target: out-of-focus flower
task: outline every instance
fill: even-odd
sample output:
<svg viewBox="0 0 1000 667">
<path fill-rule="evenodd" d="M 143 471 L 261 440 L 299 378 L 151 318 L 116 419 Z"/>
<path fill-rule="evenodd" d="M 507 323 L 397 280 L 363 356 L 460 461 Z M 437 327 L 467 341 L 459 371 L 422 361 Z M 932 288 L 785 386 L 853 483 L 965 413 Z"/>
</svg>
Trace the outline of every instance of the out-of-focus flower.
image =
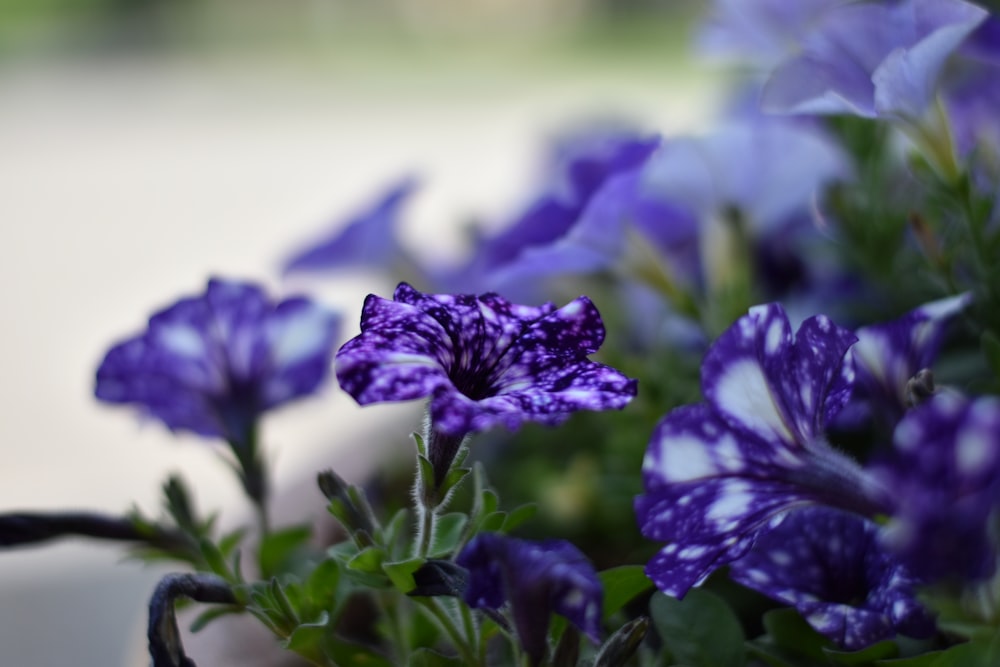
<svg viewBox="0 0 1000 667">
<path fill-rule="evenodd" d="M 841 416 L 852 421 L 873 419 L 888 426 L 889 433 L 914 401 L 907 396 L 909 383 L 922 371 L 931 367 L 942 345 L 946 324 L 970 303 L 972 295 L 967 293 L 926 304 L 893 321 L 864 327 L 857 330 L 858 342 L 850 349 L 857 373 L 857 380 L 851 403 Z"/>
<path fill-rule="evenodd" d="M 459 286 L 463 289 L 492 290 L 517 293 L 533 292 L 531 281 L 505 269 L 517 263 L 522 255 L 534 248 L 545 247 L 564 236 L 578 221 L 597 192 L 618 175 L 632 171 L 644 162 L 659 144 L 659 137 L 641 136 L 631 130 L 586 130 L 564 139 L 556 144 L 550 184 L 511 224 L 498 233 L 480 240 L 469 263 L 456 270 L 443 272 L 436 278 L 445 286 Z"/>
<path fill-rule="evenodd" d="M 258 417 L 264 412 L 292 400 L 315 392 L 328 374 L 340 318 L 307 298 L 293 297 L 274 303 L 260 287 L 250 283 L 212 279 L 202 295 L 184 298 L 151 316 L 146 330 L 111 347 L 97 370 L 95 393 L 98 399 L 110 403 L 133 404 L 174 430 L 187 430 L 203 436 L 222 438 L 240 447 L 252 446 L 252 433 Z"/>
<path fill-rule="evenodd" d="M 846 2 L 833 4 L 812 17 L 811 26 L 801 37 L 799 51 L 779 65 L 772 73 L 762 92 L 762 103 L 765 109 L 792 113 L 849 114 L 867 117 L 888 116 L 916 121 L 924 116 L 936 94 L 939 77 L 946 61 L 987 16 L 986 10 L 961 0 L 901 0 L 892 2 Z"/>
<path fill-rule="evenodd" d="M 550 302 L 539 307 L 516 305 L 496 294 L 468 295 L 423 294 L 404 282 L 399 284 L 391 301 L 371 294 L 366 298 L 361 319 L 361 334 L 344 344 L 336 355 L 336 373 L 342 387 L 362 404 L 430 397 L 430 414 L 434 430 L 453 435 L 462 435 L 500 425 L 515 430 L 524 420 L 556 425 L 576 410 L 622 409 L 636 394 L 636 383 L 613 368 L 586 359 L 602 344 L 605 332 L 599 312 L 588 298 L 581 297 L 558 309 Z"/>
<path fill-rule="evenodd" d="M 770 69 L 793 52 L 799 39 L 808 31 L 821 12 L 845 0 L 799 0 L 795 2 L 780 0 L 715 0 L 711 11 L 698 36 L 698 48 L 707 56 L 735 61 L 745 65 Z"/>
<path fill-rule="evenodd" d="M 826 443 L 823 428 L 847 402 L 855 374 L 846 354 L 856 337 L 820 314 L 805 321 L 793 337 L 788 319 L 780 304 L 756 306 L 721 335 L 705 356 L 702 366 L 702 390 L 707 402 L 679 407 L 666 415 L 653 434 L 643 464 L 644 494 L 635 499 L 638 521 L 644 537 L 669 543 L 647 564 L 646 572 L 660 589 L 679 598 L 716 569 L 744 555 L 759 535 L 775 525 L 788 510 L 813 503 L 842 508 L 868 517 L 885 511 L 889 504 L 882 488 L 855 462 Z"/>
<path fill-rule="evenodd" d="M 993 397 L 971 400 L 952 393 L 942 393 L 909 411 L 895 429 L 893 455 L 872 467 L 872 471 L 892 493 L 893 505 L 890 521 L 883 531 L 883 539 L 888 548 L 898 554 L 913 573 L 930 581 L 950 577 L 975 581 L 989 576 L 995 571 L 997 555 L 991 520 L 1000 504 L 1000 399 Z"/>
<path fill-rule="evenodd" d="M 671 282 L 689 287 L 725 283 L 734 263 L 726 253 L 738 240 L 723 238 L 741 232 L 749 238 L 740 241 L 773 249 L 775 242 L 786 247 L 804 224 L 809 225 L 816 195 L 826 183 L 849 176 L 850 169 L 844 153 L 816 128 L 783 119 L 756 117 L 732 122 L 708 136 L 667 140 L 641 167 L 610 179 L 592 199 L 574 226 L 554 242 L 529 248 L 499 273 L 504 280 L 524 279 L 561 273 L 586 273 L 619 268 L 635 271 L 630 239 L 640 239 L 666 267 Z M 726 217 L 738 216 L 740 229 L 735 233 Z"/>
<path fill-rule="evenodd" d="M 348 268 L 365 268 L 379 270 L 392 269 L 405 255 L 398 239 L 397 227 L 402 208 L 416 189 L 417 183 L 414 178 L 408 177 L 395 183 L 369 207 L 350 217 L 346 225 L 338 224 L 332 234 L 295 252 L 284 264 L 285 273 L 333 271 Z"/>
<path fill-rule="evenodd" d="M 600 642 L 603 590 L 593 566 L 579 549 L 564 540 L 527 541 L 492 533 L 481 533 L 469 542 L 456 559 L 456 563 L 469 571 L 468 585 L 463 599 L 472 607 L 498 610 L 508 601 L 519 640 L 534 664 L 539 664 L 546 652 L 550 614 L 556 613 L 565 617 L 595 643 Z"/>
<path fill-rule="evenodd" d="M 730 565 L 730 578 L 779 601 L 794 606 L 815 629 L 844 649 L 856 650 L 899 634 L 920 637 L 928 636 L 934 632 L 934 620 L 914 596 L 917 582 L 898 561 L 885 551 L 879 541 L 878 528 L 874 523 L 852 514 L 813 506 L 792 512 L 775 528 L 762 535 L 748 554 Z"/>
</svg>

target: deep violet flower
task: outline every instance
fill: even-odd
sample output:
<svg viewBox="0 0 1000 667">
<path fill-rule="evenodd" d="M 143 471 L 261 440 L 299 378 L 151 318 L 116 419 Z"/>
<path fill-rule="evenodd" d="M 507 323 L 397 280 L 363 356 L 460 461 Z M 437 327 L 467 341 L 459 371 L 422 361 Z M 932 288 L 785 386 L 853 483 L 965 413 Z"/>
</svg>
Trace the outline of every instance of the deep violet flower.
<svg viewBox="0 0 1000 667">
<path fill-rule="evenodd" d="M 762 92 L 762 104 L 766 110 L 795 113 L 844 113 L 868 117 L 887 116 L 916 120 L 924 116 L 936 94 L 939 76 L 947 60 L 986 17 L 986 10 L 961 0 L 901 0 L 893 2 L 847 2 L 833 4 L 812 18 L 811 28 L 802 35 L 798 52 L 781 63 L 772 73 Z"/>
<path fill-rule="evenodd" d="M 622 409 L 636 394 L 636 382 L 614 369 L 586 358 L 600 347 L 606 333 L 599 312 L 589 299 L 583 296 L 558 309 L 550 302 L 537 307 L 513 304 L 497 294 L 468 295 L 425 294 L 402 282 L 391 301 L 374 295 L 367 296 L 361 316 L 361 334 L 344 344 L 336 355 L 336 373 L 342 387 L 361 404 L 430 397 L 431 433 L 457 438 L 498 425 L 514 430 L 525 420 L 557 425 L 577 410 Z M 436 452 L 431 442 L 431 460 L 439 476 L 446 470 L 455 451 Z"/>
<path fill-rule="evenodd" d="M 748 554 L 731 565 L 729 572 L 732 579 L 779 601 L 795 607 L 812 627 L 844 649 L 856 650 L 899 634 L 922 637 L 932 634 L 935 626 L 931 616 L 915 597 L 916 580 L 897 559 L 885 551 L 879 540 L 878 528 L 874 523 L 852 514 L 826 508 L 813 507 L 790 512 L 778 526 L 761 536 Z"/>
<path fill-rule="evenodd" d="M 405 255 L 399 242 L 397 229 L 401 212 L 418 185 L 415 178 L 407 177 L 394 183 L 369 206 L 349 217 L 346 224 L 339 224 L 331 233 L 293 253 L 284 263 L 284 272 L 315 272 L 360 267 L 381 270 L 390 268 Z"/>
<path fill-rule="evenodd" d="M 257 418 L 265 411 L 316 391 L 328 374 L 340 318 L 323 307 L 300 296 L 273 302 L 259 286 L 245 282 L 211 279 L 203 294 L 184 298 L 151 316 L 146 330 L 111 347 L 97 370 L 95 396 L 103 402 L 135 405 L 170 428 L 224 439 L 237 446 L 250 446 Z"/>
<path fill-rule="evenodd" d="M 971 302 L 971 294 L 967 293 L 924 304 L 896 320 L 863 327 L 857 330 L 858 342 L 850 350 L 857 374 L 855 391 L 842 416 L 851 420 L 874 419 L 886 426 L 887 436 L 905 412 L 914 402 L 912 383 L 920 372 L 930 370 L 942 344 L 946 325 Z M 927 388 L 933 390 L 933 384 Z"/>
<path fill-rule="evenodd" d="M 895 429 L 892 456 L 872 466 L 872 473 L 894 492 L 891 518 L 883 533 L 884 544 L 901 557 L 914 574 L 930 580 L 952 577 L 964 580 L 978 580 L 990 576 L 995 570 L 997 557 L 994 521 L 1000 501 L 1000 399 L 989 397 L 972 400 L 951 392 L 941 392 L 928 401 L 910 410 Z"/>
<path fill-rule="evenodd" d="M 831 447 L 824 439 L 824 427 L 847 402 L 855 374 L 846 352 L 855 341 L 854 335 L 821 315 L 805 320 L 793 337 L 788 318 L 780 304 L 756 306 L 721 335 L 705 355 L 701 372 L 704 403 L 679 407 L 667 414 L 654 431 L 643 462 L 644 493 L 635 500 L 638 521 L 644 537 L 669 543 L 647 564 L 646 573 L 663 592 L 680 597 L 718 568 L 744 555 L 758 536 L 776 524 L 788 510 L 814 503 L 838 507 L 864 515 L 878 515 L 889 505 L 884 493 L 856 462 Z"/>
<path fill-rule="evenodd" d="M 519 640 L 534 664 L 540 663 L 546 652 L 550 615 L 554 612 L 565 617 L 595 643 L 600 642 L 603 590 L 593 566 L 580 550 L 565 540 L 528 541 L 491 533 L 481 533 L 472 539 L 456 559 L 456 563 L 470 571 L 464 598 L 470 607 L 498 610 L 508 601 Z"/>
</svg>

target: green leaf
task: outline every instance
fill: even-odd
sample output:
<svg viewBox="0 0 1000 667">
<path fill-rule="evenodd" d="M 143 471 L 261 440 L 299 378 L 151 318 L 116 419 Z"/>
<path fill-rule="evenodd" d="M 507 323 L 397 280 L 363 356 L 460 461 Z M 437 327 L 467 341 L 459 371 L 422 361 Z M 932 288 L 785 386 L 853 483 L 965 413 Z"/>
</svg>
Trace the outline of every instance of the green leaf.
<svg viewBox="0 0 1000 667">
<path fill-rule="evenodd" d="M 331 630 L 328 626 L 329 622 L 329 615 L 324 611 L 316 622 L 299 624 L 282 643 L 283 647 L 315 662 L 321 661 L 325 659 L 324 645 Z"/>
<path fill-rule="evenodd" d="M 415 443 L 417 449 L 418 455 L 426 458 L 428 455 L 427 447 L 425 442 L 423 438 L 420 434 L 416 432 L 412 432 L 411 435 Z"/>
<path fill-rule="evenodd" d="M 199 541 L 199 549 L 206 564 L 211 571 L 226 580 L 232 582 L 233 576 L 222 554 L 217 546 L 207 538 L 204 538 Z"/>
<path fill-rule="evenodd" d="M 413 590 L 416 586 L 413 575 L 427 560 L 419 556 L 402 561 L 386 562 L 382 563 L 382 568 L 393 584 L 401 593 L 406 594 Z"/>
<path fill-rule="evenodd" d="M 439 492 L 441 496 L 447 498 L 450 493 L 460 485 L 463 480 L 469 475 L 472 469 L 466 468 L 454 467 L 455 463 L 448 472 L 442 482 Z"/>
<path fill-rule="evenodd" d="M 824 647 L 823 651 L 826 655 L 829 662 L 835 665 L 866 665 L 878 660 L 893 658 L 899 655 L 899 647 L 894 641 L 886 640 L 856 651 L 842 651 Z"/>
<path fill-rule="evenodd" d="M 443 557 L 451 554 L 461 538 L 463 529 L 468 519 L 464 513 L 455 512 L 442 515 L 438 519 L 437 530 L 430 551 L 431 557 Z"/>
<path fill-rule="evenodd" d="M 242 614 L 244 611 L 243 607 L 235 605 L 226 605 L 224 606 L 214 606 L 200 613 L 191 624 L 189 628 L 191 633 L 196 633 L 202 630 L 211 622 L 216 619 L 225 616 Z"/>
<path fill-rule="evenodd" d="M 414 651 L 411 655 L 407 664 L 408 667 L 464 667 L 465 663 L 460 658 L 447 656 L 431 649 L 426 647 L 422 647 Z"/>
<path fill-rule="evenodd" d="M 327 653 L 334 663 L 340 667 L 398 667 L 381 655 L 368 647 L 333 636 L 326 644 L 325 648 Z"/>
<path fill-rule="evenodd" d="M 509 533 L 531 518 L 537 513 L 538 507 L 537 503 L 528 503 L 519 506 L 510 511 L 499 532 L 505 533 Z"/>
<path fill-rule="evenodd" d="M 504 511 L 496 511 L 484 516 L 480 523 L 479 529 L 476 533 L 487 532 L 500 532 L 506 522 L 508 514 Z"/>
<path fill-rule="evenodd" d="M 304 593 L 311 605 L 315 608 L 329 609 L 332 605 L 330 603 L 336 596 L 341 577 L 341 566 L 336 560 L 328 559 L 317 565 L 309 575 L 304 586 Z"/>
<path fill-rule="evenodd" d="M 812 628 L 794 608 L 783 608 L 766 612 L 763 617 L 763 625 L 775 646 L 789 651 L 793 654 L 798 654 L 813 659 L 822 663 L 826 662 L 826 654 L 823 648 L 834 649 L 832 642 Z"/>
<path fill-rule="evenodd" d="M 599 577 L 604 590 L 603 616 L 605 620 L 617 612 L 629 602 L 639 595 L 653 588 L 653 583 L 645 574 L 641 565 L 625 565 L 600 572 Z"/>
<path fill-rule="evenodd" d="M 312 536 L 312 529 L 307 525 L 294 526 L 270 533 L 264 539 L 260 545 L 258 555 L 260 568 L 263 578 L 269 578 L 290 570 L 296 555 Z"/>
<path fill-rule="evenodd" d="M 382 564 L 385 558 L 385 552 L 379 547 L 369 547 L 362 550 L 347 562 L 347 567 L 351 570 L 373 574 L 382 572 Z"/>
<path fill-rule="evenodd" d="M 664 644 L 678 663 L 695 667 L 742 667 L 745 662 L 744 637 L 740 623 L 731 609 L 721 598 L 703 589 L 692 589 L 682 601 L 664 594 L 654 595 L 650 603 L 650 610 L 654 624 Z"/>
<path fill-rule="evenodd" d="M 994 667 L 1000 663 L 1000 634 L 993 634 L 989 636 L 980 636 L 968 642 L 955 645 L 945 650 L 929 652 L 913 657 L 895 660 L 878 660 L 875 664 L 884 667 Z"/>
</svg>

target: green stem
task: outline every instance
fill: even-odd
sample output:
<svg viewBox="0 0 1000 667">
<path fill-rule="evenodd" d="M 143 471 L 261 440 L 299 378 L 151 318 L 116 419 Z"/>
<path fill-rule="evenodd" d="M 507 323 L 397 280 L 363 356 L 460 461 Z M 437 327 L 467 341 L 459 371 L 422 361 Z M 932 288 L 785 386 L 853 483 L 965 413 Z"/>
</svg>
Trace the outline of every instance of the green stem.
<svg viewBox="0 0 1000 667">
<path fill-rule="evenodd" d="M 433 598 L 418 599 L 422 608 L 425 609 L 449 637 L 465 663 L 471 666 L 483 664 L 474 649 L 462 635 L 461 631 L 457 628 L 452 618 L 442 607 L 439 601 Z"/>
</svg>

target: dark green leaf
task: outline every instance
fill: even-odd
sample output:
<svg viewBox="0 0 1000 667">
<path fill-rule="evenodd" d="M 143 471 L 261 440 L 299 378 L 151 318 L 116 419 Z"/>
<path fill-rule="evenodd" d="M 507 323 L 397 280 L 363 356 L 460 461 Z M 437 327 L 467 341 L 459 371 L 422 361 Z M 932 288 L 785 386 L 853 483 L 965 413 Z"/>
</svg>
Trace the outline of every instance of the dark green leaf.
<svg viewBox="0 0 1000 667">
<path fill-rule="evenodd" d="M 838 665 L 866 665 L 878 660 L 896 657 L 899 653 L 898 645 L 894 641 L 886 640 L 856 651 L 841 651 L 828 648 L 822 649 L 831 664 Z"/>
<path fill-rule="evenodd" d="M 312 532 L 310 526 L 302 525 L 287 528 L 268 534 L 260 545 L 258 554 L 260 571 L 265 579 L 290 570 L 296 556 L 311 537 Z"/>
<path fill-rule="evenodd" d="M 223 616 L 234 615 L 240 614 L 244 612 L 244 607 L 233 605 L 226 605 L 224 606 L 214 606 L 200 613 L 191 624 L 189 629 L 192 633 L 196 633 L 200 631 L 212 621 Z"/>
<path fill-rule="evenodd" d="M 407 664 L 408 667 L 465 667 L 465 663 L 460 659 L 456 657 L 450 657 L 435 651 L 429 648 L 422 647 L 412 653 Z"/>
<path fill-rule="evenodd" d="M 426 561 L 424 558 L 418 557 L 402 561 L 388 562 L 384 562 L 382 565 L 383 570 L 392 582 L 395 587 L 402 593 L 406 594 L 412 591 L 416 586 L 413 575 Z"/>
<path fill-rule="evenodd" d="M 441 557 L 451 555 L 461 538 L 463 529 L 468 519 L 464 513 L 456 512 L 442 515 L 438 519 L 437 528 L 430 551 L 431 556 Z"/>
<path fill-rule="evenodd" d="M 538 507 L 537 503 L 529 503 L 518 506 L 509 513 L 502 526 L 499 532 L 509 533 L 531 518 L 537 513 Z"/>
<path fill-rule="evenodd" d="M 650 603 L 652 619 L 663 642 L 678 663 L 695 667 L 741 667 L 745 663 L 744 636 L 738 620 L 728 605 L 719 597 L 703 589 L 692 589 L 682 601 L 663 594 L 654 595 Z"/>
<path fill-rule="evenodd" d="M 652 588 L 653 584 L 645 574 L 643 566 L 637 565 L 625 565 L 600 572 L 599 575 L 604 591 L 603 618 L 607 619 L 618 611 L 637 596 Z"/>
<path fill-rule="evenodd" d="M 325 660 L 324 646 L 331 630 L 328 626 L 330 616 L 324 611 L 316 622 L 299 624 L 282 644 L 283 647 L 311 660 L 317 662 Z"/>
<path fill-rule="evenodd" d="M 826 654 L 823 648 L 834 648 L 831 641 L 813 629 L 794 608 L 785 608 L 768 611 L 763 618 L 763 624 L 768 635 L 776 646 L 796 654 L 811 658 L 822 663 L 826 662 Z"/>
</svg>

